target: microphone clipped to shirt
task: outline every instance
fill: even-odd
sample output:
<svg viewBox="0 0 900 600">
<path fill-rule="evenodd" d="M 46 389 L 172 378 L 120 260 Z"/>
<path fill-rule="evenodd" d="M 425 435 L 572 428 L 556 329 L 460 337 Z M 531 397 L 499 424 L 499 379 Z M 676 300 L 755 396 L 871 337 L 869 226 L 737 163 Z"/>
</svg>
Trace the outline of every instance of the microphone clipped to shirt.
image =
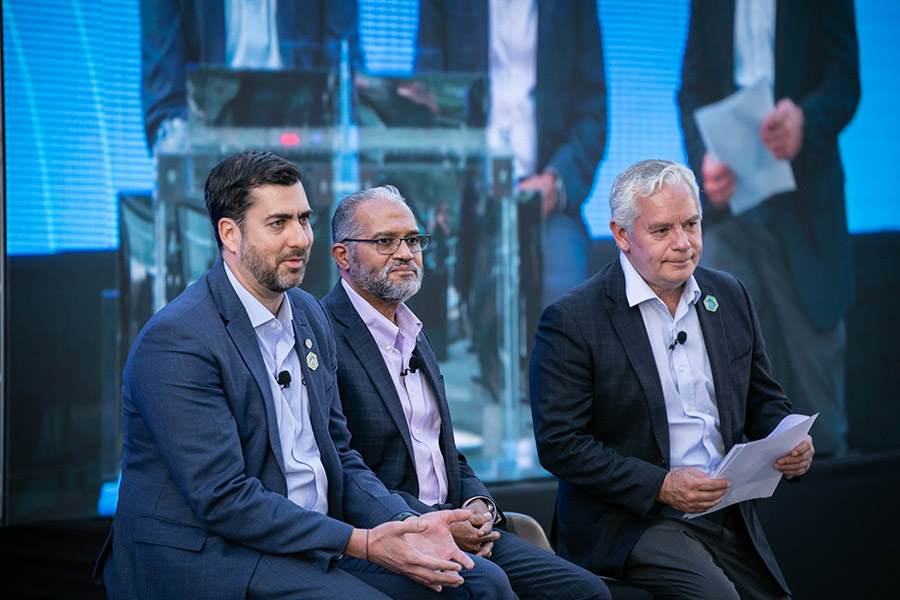
<svg viewBox="0 0 900 600">
<path fill-rule="evenodd" d="M 679 331 L 676 336 L 675 340 L 668 348 L 670 351 L 674 349 L 676 345 L 680 344 L 684 345 L 686 341 L 687 337 L 687 333 L 684 331 Z"/>
<path fill-rule="evenodd" d="M 410 373 L 414 373 L 420 368 L 421 364 L 419 357 L 411 354 L 409 361 L 407 369 L 401 371 L 400 376 L 403 377 Z"/>
<path fill-rule="evenodd" d="M 290 388 L 290 386 L 292 379 L 289 371 L 285 370 L 278 373 L 276 381 L 279 386 L 283 389 Z"/>
</svg>

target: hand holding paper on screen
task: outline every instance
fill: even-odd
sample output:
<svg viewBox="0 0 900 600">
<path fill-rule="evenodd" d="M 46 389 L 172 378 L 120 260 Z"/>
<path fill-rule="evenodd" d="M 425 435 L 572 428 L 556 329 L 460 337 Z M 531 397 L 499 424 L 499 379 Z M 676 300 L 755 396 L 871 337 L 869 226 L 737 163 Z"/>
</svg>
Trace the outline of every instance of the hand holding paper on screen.
<svg viewBox="0 0 900 600">
<path fill-rule="evenodd" d="M 736 187 L 729 204 L 734 214 L 739 214 L 756 206 L 774 194 L 796 190 L 796 184 L 790 164 L 787 160 L 778 160 L 765 144 L 760 132 L 766 119 L 772 115 L 776 108 L 769 85 L 764 79 L 753 85 L 741 89 L 720 101 L 697 109 L 694 114 L 700 135 L 708 151 L 719 161 L 727 165 L 736 177 Z"/>
<path fill-rule="evenodd" d="M 779 424 L 766 438 L 748 443 L 735 444 L 710 477 L 729 481 L 731 486 L 716 506 L 702 513 L 684 514 L 685 518 L 692 518 L 713 512 L 739 502 L 752 499 L 768 497 L 772 495 L 783 475 L 773 466 L 776 460 L 788 454 L 804 440 L 818 415 L 809 416 L 793 414 L 786 417 Z"/>
</svg>

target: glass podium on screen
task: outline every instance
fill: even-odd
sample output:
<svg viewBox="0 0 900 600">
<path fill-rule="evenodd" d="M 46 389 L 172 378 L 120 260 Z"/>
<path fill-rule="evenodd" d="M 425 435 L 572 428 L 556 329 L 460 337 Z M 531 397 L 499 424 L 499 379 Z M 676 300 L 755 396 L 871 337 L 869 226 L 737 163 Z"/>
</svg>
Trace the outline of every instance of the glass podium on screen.
<svg viewBox="0 0 900 600">
<path fill-rule="evenodd" d="M 395 185 L 407 200 L 422 228 L 433 237 L 424 255 L 425 277 L 421 291 L 407 303 L 421 320 L 440 361 L 458 445 L 482 480 L 509 480 L 546 475 L 536 459 L 528 398 L 523 292 L 540 294 L 540 289 L 526 290 L 522 286 L 540 266 L 529 252 L 540 240 L 529 238 L 522 220 L 538 223 L 538 198 L 514 194 L 511 153 L 490 152 L 487 143 L 488 82 L 482 75 L 434 73 L 405 78 L 376 77 L 359 74 L 354 78 L 355 109 L 359 128 L 359 168 L 361 188 L 385 184 Z"/>
</svg>

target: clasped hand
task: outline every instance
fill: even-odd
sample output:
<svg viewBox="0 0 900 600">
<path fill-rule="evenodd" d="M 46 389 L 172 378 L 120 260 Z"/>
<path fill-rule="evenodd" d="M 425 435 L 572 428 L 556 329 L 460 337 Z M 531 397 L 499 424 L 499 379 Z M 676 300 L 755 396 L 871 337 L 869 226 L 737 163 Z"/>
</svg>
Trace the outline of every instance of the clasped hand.
<svg viewBox="0 0 900 600">
<path fill-rule="evenodd" d="M 471 568 L 475 565 L 470 557 L 457 547 L 449 529 L 451 524 L 468 521 L 472 516 L 469 510 L 457 509 L 432 512 L 400 522 L 387 522 L 368 530 L 354 529 L 345 551 L 347 555 L 366 559 L 401 574 L 436 591 L 440 591 L 443 586 L 456 587 L 465 582 L 459 571 L 463 568 Z"/>
<path fill-rule="evenodd" d="M 458 547 L 466 552 L 486 558 L 491 557 L 494 542 L 500 538 L 500 533 L 492 530 L 493 516 L 482 500 L 475 500 L 467 505 L 468 509 L 472 511 L 472 516 L 466 521 L 457 522 L 450 525 L 450 530 Z"/>
</svg>

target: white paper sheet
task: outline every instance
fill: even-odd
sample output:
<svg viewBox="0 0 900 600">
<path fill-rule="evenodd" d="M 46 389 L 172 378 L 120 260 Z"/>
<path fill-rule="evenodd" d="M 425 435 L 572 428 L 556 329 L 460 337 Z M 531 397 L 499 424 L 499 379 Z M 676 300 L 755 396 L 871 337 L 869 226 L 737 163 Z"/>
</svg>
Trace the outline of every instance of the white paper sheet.
<svg viewBox="0 0 900 600">
<path fill-rule="evenodd" d="M 765 80 L 761 80 L 754 85 L 741 89 L 720 101 L 695 110 L 694 117 L 707 150 L 719 160 L 729 166 L 736 176 L 736 190 L 730 202 L 731 212 L 739 214 L 756 206 L 775 194 L 796 190 L 796 184 L 789 161 L 776 159 L 762 142 L 760 132 L 764 118 L 775 109 L 771 90 Z"/>
<path fill-rule="evenodd" d="M 772 466 L 778 458 L 786 455 L 804 439 L 819 414 L 809 416 L 794 414 L 785 417 L 773 431 L 766 438 L 748 443 L 735 444 L 711 476 L 712 478 L 729 480 L 731 486 L 722 499 L 715 507 L 703 513 L 685 514 L 685 518 L 692 518 L 711 513 L 741 501 L 772 496 L 783 475 Z"/>
</svg>

